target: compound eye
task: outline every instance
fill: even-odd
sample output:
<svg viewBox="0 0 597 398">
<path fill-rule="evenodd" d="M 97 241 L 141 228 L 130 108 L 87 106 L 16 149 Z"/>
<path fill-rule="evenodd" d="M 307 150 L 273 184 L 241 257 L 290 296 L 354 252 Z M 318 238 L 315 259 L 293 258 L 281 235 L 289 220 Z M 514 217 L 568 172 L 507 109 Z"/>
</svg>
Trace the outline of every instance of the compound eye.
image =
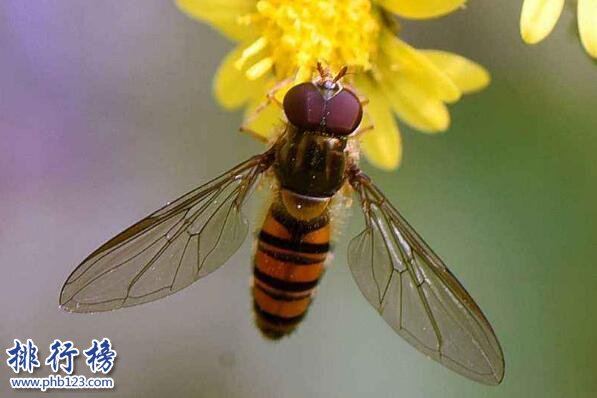
<svg viewBox="0 0 597 398">
<path fill-rule="evenodd" d="M 305 129 L 314 129 L 320 126 L 323 118 L 325 102 L 318 88 L 313 83 L 307 82 L 296 85 L 291 88 L 286 94 L 283 101 L 283 105 L 284 111 L 289 121 L 296 126 Z"/>
<path fill-rule="evenodd" d="M 362 118 L 362 107 L 360 102 L 356 95 L 349 90 L 344 89 L 328 100 L 326 107 L 325 126 L 327 131 L 332 134 L 339 135 L 348 135 L 356 129 L 360 123 Z"/>
</svg>

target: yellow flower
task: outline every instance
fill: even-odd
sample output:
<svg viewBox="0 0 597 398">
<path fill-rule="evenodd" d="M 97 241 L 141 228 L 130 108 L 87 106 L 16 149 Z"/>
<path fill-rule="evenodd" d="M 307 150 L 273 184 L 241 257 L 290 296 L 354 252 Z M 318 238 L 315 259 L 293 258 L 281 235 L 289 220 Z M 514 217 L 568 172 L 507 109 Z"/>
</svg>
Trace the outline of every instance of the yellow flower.
<svg viewBox="0 0 597 398">
<path fill-rule="evenodd" d="M 564 0 L 525 0 L 522 8 L 520 25 L 521 35 L 524 41 L 529 44 L 534 44 L 539 42 L 545 38 L 553 29 L 558 20 L 564 6 Z M 585 49 L 590 56 L 597 58 L 597 0 L 577 0 L 577 13 L 578 27 L 581 41 Z"/>
<path fill-rule="evenodd" d="M 369 161 L 380 168 L 393 169 L 399 165 L 402 153 L 399 131 L 394 115 L 411 126 L 423 132 L 438 132 L 448 129 L 450 119 L 446 104 L 456 102 L 463 94 L 479 90 L 489 84 L 489 75 L 481 66 L 460 56 L 443 51 L 415 49 L 397 37 L 398 27 L 390 13 L 413 19 L 431 18 L 447 14 L 462 6 L 464 0 L 327 0 L 177 0 L 178 7 L 189 15 L 209 23 L 239 44 L 223 61 L 215 77 L 214 88 L 216 98 L 225 108 L 234 109 L 245 106 L 250 129 L 257 132 L 260 137 L 267 139 L 273 134 L 272 124 L 281 118 L 281 111 L 275 106 L 266 107 L 254 118 L 249 117 L 263 101 L 265 93 L 278 86 L 276 98 L 281 98 L 287 88 L 297 82 L 311 79 L 318 61 L 336 71 L 346 64 L 351 72 L 344 82 L 352 86 L 358 94 L 368 99 L 362 126 L 373 126 L 372 130 L 361 135 L 361 146 Z"/>
</svg>

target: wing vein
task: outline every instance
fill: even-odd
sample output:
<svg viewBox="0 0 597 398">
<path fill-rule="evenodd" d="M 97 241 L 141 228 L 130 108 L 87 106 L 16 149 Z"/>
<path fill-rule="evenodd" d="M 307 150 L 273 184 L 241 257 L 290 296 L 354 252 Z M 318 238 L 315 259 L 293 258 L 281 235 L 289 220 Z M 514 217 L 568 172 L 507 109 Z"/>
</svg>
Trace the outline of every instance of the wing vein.
<svg viewBox="0 0 597 398">
<path fill-rule="evenodd" d="M 365 297 L 380 313 L 385 321 L 417 349 L 449 368 L 471 379 L 488 384 L 497 384 L 501 382 L 504 372 L 503 353 L 491 326 L 478 306 L 446 266 L 365 174 L 353 165 L 348 174 L 349 183 L 359 195 L 365 222 L 365 229 L 350 242 L 348 260 L 351 271 Z M 385 286 L 380 286 L 380 278 L 389 277 Z M 390 270 L 385 274 L 386 261 Z M 384 271 L 383 277 L 377 274 Z"/>
<path fill-rule="evenodd" d="M 247 222 L 241 211 L 254 183 L 264 171 L 268 170 L 275 158 L 273 148 L 261 154 L 253 157 L 208 182 L 160 208 L 114 237 L 88 256 L 71 274 L 61 289 L 60 303 L 65 309 L 77 312 L 105 311 L 158 299 L 181 289 L 218 268 L 239 248 L 248 232 Z M 201 241 L 207 239 L 214 245 L 205 257 L 201 259 Z M 201 268 L 208 271 L 195 272 L 201 262 Z M 198 252 L 189 257 L 190 248 Z M 191 241 L 197 236 L 197 246 Z"/>
</svg>

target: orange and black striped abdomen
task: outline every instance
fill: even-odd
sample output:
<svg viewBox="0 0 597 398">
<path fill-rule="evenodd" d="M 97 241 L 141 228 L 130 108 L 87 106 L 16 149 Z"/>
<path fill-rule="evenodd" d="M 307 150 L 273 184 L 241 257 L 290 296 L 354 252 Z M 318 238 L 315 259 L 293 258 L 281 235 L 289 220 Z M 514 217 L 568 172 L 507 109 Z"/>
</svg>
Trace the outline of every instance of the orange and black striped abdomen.
<svg viewBox="0 0 597 398">
<path fill-rule="evenodd" d="M 312 300 L 312 294 L 324 270 L 324 265 L 330 246 L 330 230 L 327 209 L 320 216 L 308 221 L 301 221 L 294 218 L 286 211 L 281 203 L 277 202 L 270 207 L 259 236 L 254 262 L 254 279 L 253 288 L 254 306 L 257 325 L 266 337 L 276 339 L 292 332 L 305 315 Z"/>
</svg>

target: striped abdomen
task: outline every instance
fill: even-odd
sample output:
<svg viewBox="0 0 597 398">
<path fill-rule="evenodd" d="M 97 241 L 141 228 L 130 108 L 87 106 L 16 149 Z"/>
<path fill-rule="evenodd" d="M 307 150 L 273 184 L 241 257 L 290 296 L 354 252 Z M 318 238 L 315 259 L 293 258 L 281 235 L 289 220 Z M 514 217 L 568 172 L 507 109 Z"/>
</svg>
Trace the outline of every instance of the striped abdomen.
<svg viewBox="0 0 597 398">
<path fill-rule="evenodd" d="M 324 265 L 329 249 L 330 229 L 327 209 L 317 217 L 308 221 L 300 221 L 289 214 L 280 202 L 275 202 L 269 210 L 258 238 L 258 243 L 254 261 L 254 279 L 253 288 L 254 306 L 257 325 L 266 337 L 276 339 L 292 332 L 305 315 L 312 300 L 312 294 L 324 270 Z"/>
</svg>

